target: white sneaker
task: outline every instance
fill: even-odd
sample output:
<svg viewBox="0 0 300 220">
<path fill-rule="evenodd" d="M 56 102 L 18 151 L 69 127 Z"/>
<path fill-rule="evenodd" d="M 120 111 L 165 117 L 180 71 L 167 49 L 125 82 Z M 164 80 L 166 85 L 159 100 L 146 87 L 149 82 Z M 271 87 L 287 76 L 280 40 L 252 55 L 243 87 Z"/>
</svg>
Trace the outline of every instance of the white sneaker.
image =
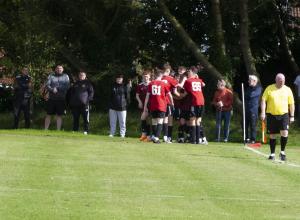
<svg viewBox="0 0 300 220">
<path fill-rule="evenodd" d="M 172 139 L 173 138 L 169 137 L 168 136 L 166 144 L 167 143 L 172 143 Z"/>
<path fill-rule="evenodd" d="M 111 134 L 108 136 L 111 137 L 111 138 L 115 136 Z"/>
<path fill-rule="evenodd" d="M 83 134 L 86 135 L 89 133 L 86 131 L 84 131 Z"/>
<path fill-rule="evenodd" d="M 125 138 L 125 135 L 121 135 L 121 138 Z"/>
<path fill-rule="evenodd" d="M 204 137 L 202 140 L 201 144 L 206 145 L 208 145 L 208 142 L 206 138 Z"/>
<path fill-rule="evenodd" d="M 168 137 L 167 136 L 163 136 L 163 140 L 164 142 L 168 142 Z"/>
</svg>

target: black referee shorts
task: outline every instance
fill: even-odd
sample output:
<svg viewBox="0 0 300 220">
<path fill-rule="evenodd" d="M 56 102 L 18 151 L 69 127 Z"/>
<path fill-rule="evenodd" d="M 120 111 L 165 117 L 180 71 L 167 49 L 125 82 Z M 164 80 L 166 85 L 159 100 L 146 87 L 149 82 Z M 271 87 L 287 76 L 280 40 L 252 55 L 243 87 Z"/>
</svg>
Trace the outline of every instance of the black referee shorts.
<svg viewBox="0 0 300 220">
<path fill-rule="evenodd" d="M 281 115 L 277 115 L 267 114 L 267 133 L 272 134 L 276 134 L 280 133 L 281 130 L 288 130 L 289 128 L 289 118 L 288 113 Z"/>
</svg>

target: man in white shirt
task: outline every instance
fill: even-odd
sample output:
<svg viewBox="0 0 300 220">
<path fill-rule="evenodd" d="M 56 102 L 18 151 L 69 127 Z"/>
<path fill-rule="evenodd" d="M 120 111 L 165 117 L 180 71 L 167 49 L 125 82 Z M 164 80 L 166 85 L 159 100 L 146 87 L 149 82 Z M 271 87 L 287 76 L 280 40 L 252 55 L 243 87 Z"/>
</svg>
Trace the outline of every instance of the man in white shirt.
<svg viewBox="0 0 300 220">
<path fill-rule="evenodd" d="M 298 121 L 297 119 L 299 127 L 300 125 L 300 73 L 298 73 L 298 75 L 295 80 L 294 82 L 296 91 L 297 95 L 296 93 L 296 97 L 295 100 L 296 98 L 297 111 Z"/>
</svg>

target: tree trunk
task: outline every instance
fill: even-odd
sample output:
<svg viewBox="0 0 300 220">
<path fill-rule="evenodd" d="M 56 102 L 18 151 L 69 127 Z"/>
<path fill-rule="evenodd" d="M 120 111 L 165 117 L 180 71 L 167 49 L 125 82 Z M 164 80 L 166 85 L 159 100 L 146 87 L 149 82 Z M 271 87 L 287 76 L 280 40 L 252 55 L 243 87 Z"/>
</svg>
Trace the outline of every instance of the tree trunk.
<svg viewBox="0 0 300 220">
<path fill-rule="evenodd" d="M 220 7 L 220 0 L 211 0 L 211 16 L 213 21 L 211 27 L 211 37 L 210 35 L 211 42 L 210 44 L 211 46 L 209 50 L 210 60 L 217 69 L 221 69 L 223 71 L 223 75 L 225 75 L 227 79 L 227 80 L 232 81 L 233 79 L 231 62 L 229 58 L 226 54 L 226 50 L 223 29 L 222 21 L 222 17 Z"/>
<path fill-rule="evenodd" d="M 223 30 L 222 25 L 222 18 L 220 8 L 220 1 L 218 0 L 211 0 L 212 7 L 211 12 L 212 10 L 212 14 L 214 21 L 214 35 L 215 43 L 220 55 L 225 56 L 226 56 L 226 50 L 225 46 Z"/>
<path fill-rule="evenodd" d="M 281 45 L 282 48 L 285 55 L 290 68 L 291 68 L 292 74 L 294 74 L 296 77 L 300 71 L 300 69 L 298 65 L 295 60 L 289 45 L 288 40 L 284 26 L 283 22 L 280 16 L 280 11 L 277 5 L 276 6 L 276 2 L 273 1 L 272 4 L 273 4 L 273 8 L 278 29 L 278 33 Z"/>
<path fill-rule="evenodd" d="M 253 58 L 250 46 L 249 33 L 249 26 L 248 7 L 248 0 L 240 0 L 239 10 L 240 16 L 240 43 L 243 56 L 244 63 L 246 67 L 247 74 L 250 75 L 259 75 L 256 70 L 254 57 Z"/>
</svg>

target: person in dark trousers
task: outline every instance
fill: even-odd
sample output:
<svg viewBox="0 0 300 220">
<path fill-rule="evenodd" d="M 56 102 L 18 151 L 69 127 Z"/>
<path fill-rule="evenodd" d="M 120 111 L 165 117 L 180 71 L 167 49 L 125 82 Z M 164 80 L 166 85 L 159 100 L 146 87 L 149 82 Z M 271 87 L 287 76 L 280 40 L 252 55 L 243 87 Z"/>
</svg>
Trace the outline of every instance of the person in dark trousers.
<svg viewBox="0 0 300 220">
<path fill-rule="evenodd" d="M 79 129 L 79 121 L 81 115 L 83 117 L 84 127 L 84 134 L 87 135 L 89 131 L 89 102 L 93 100 L 94 92 L 93 86 L 87 78 L 85 72 L 79 72 L 78 77 L 78 79 L 71 88 L 70 93 L 70 107 L 72 112 L 73 118 L 73 131 L 78 131 Z"/>
<path fill-rule="evenodd" d="M 32 94 L 32 87 L 31 78 L 29 75 L 28 68 L 25 67 L 21 69 L 21 74 L 17 75 L 14 82 L 14 107 L 13 111 L 14 115 L 14 120 L 13 129 L 17 129 L 19 125 L 20 114 L 22 110 L 24 114 L 25 124 L 25 128 L 29 128 L 30 126 L 30 102 Z"/>
<path fill-rule="evenodd" d="M 126 125 L 127 105 L 127 101 L 128 97 L 127 96 L 128 92 L 131 88 L 130 82 L 127 86 L 123 82 L 123 76 L 122 74 L 118 74 L 115 79 L 115 83 L 113 85 L 111 89 L 111 96 L 109 105 L 109 109 L 110 131 L 110 135 L 108 136 L 112 137 L 115 136 L 117 120 L 119 123 L 120 131 L 120 135 L 123 139 L 124 138 L 126 133 Z"/>
<path fill-rule="evenodd" d="M 258 112 L 260 98 L 262 91 L 262 87 L 258 84 L 258 80 L 257 76 L 253 75 L 249 75 L 249 81 L 248 79 L 249 87 L 248 86 L 246 90 L 245 93 L 245 114 L 246 139 L 247 143 L 255 143 L 256 139 L 257 131 L 256 126 L 257 128 Z"/>
<path fill-rule="evenodd" d="M 297 120 L 299 128 L 300 126 L 300 72 L 299 72 L 294 82 L 296 95 L 295 100 L 296 98 L 295 102 L 295 106 L 297 111 Z"/>
<path fill-rule="evenodd" d="M 228 143 L 229 135 L 229 131 L 231 115 L 233 102 L 233 94 L 231 90 L 227 88 L 226 87 L 226 83 L 224 79 L 219 79 L 217 85 L 217 89 L 214 95 L 213 102 L 211 103 L 215 106 L 216 110 L 216 141 L 219 142 L 220 140 L 221 133 L 222 121 L 224 121 L 224 128 L 223 133 L 224 131 L 224 137 L 223 141 Z"/>
<path fill-rule="evenodd" d="M 49 126 L 51 122 L 51 115 L 56 115 L 57 130 L 60 130 L 62 125 L 62 117 L 65 113 L 66 109 L 66 95 L 68 90 L 70 86 L 70 82 L 69 78 L 67 74 L 62 71 L 64 71 L 63 66 L 59 65 L 57 65 L 55 69 L 55 72 L 50 74 L 47 81 L 46 86 L 47 89 L 49 93 L 49 98 L 47 101 L 47 114 L 45 120 L 45 130 L 48 130 Z"/>
<path fill-rule="evenodd" d="M 292 91 L 289 87 L 285 85 L 285 77 L 283 73 L 278 73 L 275 79 L 275 83 L 268 86 L 265 90 L 262 97 L 261 104 L 261 120 L 267 119 L 267 131 L 270 136 L 270 154 L 268 158 L 270 160 L 275 160 L 276 138 L 276 134 L 280 134 L 280 140 L 281 150 L 278 158 L 282 161 L 286 161 L 286 157 L 285 150 L 288 139 L 288 134 L 289 124 L 294 122 L 294 112 L 295 114 L 294 97 Z"/>
</svg>

